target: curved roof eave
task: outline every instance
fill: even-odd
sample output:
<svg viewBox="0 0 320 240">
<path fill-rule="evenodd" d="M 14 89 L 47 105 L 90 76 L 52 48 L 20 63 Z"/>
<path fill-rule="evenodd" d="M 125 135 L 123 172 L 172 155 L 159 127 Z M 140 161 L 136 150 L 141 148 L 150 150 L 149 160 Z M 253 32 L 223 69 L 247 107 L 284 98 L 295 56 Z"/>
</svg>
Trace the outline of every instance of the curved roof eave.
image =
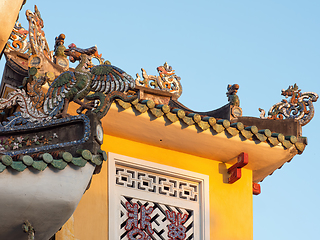
<svg viewBox="0 0 320 240">
<path fill-rule="evenodd" d="M 112 105 L 108 113 L 102 120 L 104 131 L 107 134 L 151 145 L 219 161 L 233 165 L 236 161 L 236 157 L 242 152 L 249 153 L 249 163 L 246 168 L 253 170 L 253 182 L 261 182 L 265 177 L 271 174 L 285 163 L 293 158 L 297 153 L 302 153 L 307 143 L 300 141 L 294 141 L 295 137 L 289 136 L 284 136 L 280 133 L 272 133 L 266 129 L 260 130 L 253 126 L 245 128 L 242 123 L 236 123 L 232 124 L 227 120 L 217 120 L 214 118 L 191 114 L 187 115 L 183 110 L 167 108 L 167 105 L 156 105 L 150 100 L 141 102 L 135 101 L 131 103 L 127 103 L 117 99 Z"/>
</svg>

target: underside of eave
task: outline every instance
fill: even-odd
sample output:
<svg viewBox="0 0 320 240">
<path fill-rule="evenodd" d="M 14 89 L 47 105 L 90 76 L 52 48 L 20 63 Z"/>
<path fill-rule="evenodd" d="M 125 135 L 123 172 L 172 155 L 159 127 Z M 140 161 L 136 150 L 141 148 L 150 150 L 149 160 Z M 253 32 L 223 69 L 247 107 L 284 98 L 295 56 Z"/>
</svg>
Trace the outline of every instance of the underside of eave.
<svg viewBox="0 0 320 240">
<path fill-rule="evenodd" d="M 262 180 L 296 155 L 299 151 L 293 146 L 286 150 L 280 143 L 273 147 L 270 143 L 245 138 L 239 134 L 232 136 L 225 131 L 218 133 L 211 129 L 203 131 L 195 125 L 189 126 L 181 121 L 172 123 L 165 117 L 156 117 L 147 111 L 143 113 L 139 112 L 133 108 L 129 108 L 125 110 L 117 104 L 113 103 L 108 113 L 102 120 L 104 133 L 115 136 L 159 147 L 181 152 L 231 164 L 236 163 L 236 158 L 241 152 L 245 152 L 249 154 L 249 164 L 245 167 L 253 171 L 253 181 L 258 182 Z"/>
</svg>

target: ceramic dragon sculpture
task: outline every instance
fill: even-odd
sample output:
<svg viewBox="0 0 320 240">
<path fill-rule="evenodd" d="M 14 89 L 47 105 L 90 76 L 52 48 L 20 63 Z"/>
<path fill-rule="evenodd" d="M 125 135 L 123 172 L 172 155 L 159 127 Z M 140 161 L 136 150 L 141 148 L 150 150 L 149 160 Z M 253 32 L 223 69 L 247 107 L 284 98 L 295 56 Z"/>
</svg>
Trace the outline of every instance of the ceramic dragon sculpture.
<svg viewBox="0 0 320 240">
<path fill-rule="evenodd" d="M 169 66 L 167 62 L 162 66 L 159 66 L 157 69 L 159 76 L 147 75 L 146 71 L 142 68 L 142 74 L 143 80 L 141 80 L 140 74 L 136 74 L 137 77 L 135 81 L 137 86 L 142 86 L 169 92 L 174 94 L 178 97 L 177 98 L 181 96 L 182 92 L 182 87 L 180 82 L 181 78 L 175 74 L 175 70 L 173 70 L 171 66 Z"/>
<path fill-rule="evenodd" d="M 280 102 L 273 105 L 268 112 L 268 117 L 264 117 L 265 111 L 259 107 L 260 114 L 260 118 L 269 119 L 279 119 L 288 118 L 297 120 L 301 126 L 303 126 L 310 122 L 314 115 L 314 109 L 313 102 L 316 102 L 318 98 L 318 94 L 311 92 L 305 92 L 301 93 L 301 91 L 295 83 L 293 86 L 289 86 L 287 90 L 283 89 L 281 95 L 285 96 L 286 98 L 291 97 L 289 100 L 284 99 Z"/>
<path fill-rule="evenodd" d="M 14 113 L 14 116 L 8 117 L 7 122 L 3 122 L 1 127 L 11 126 L 15 124 L 22 124 L 25 122 L 32 122 L 49 120 L 53 118 L 68 116 L 67 112 L 69 103 L 73 101 L 81 106 L 76 112 L 80 113 L 85 109 L 89 109 L 96 113 L 101 118 L 107 113 L 114 98 L 119 98 L 125 101 L 135 100 L 136 96 L 132 96 L 128 94 L 128 90 L 135 88 L 135 80 L 129 75 L 119 68 L 108 64 L 93 66 L 91 59 L 97 52 L 97 48 L 93 47 L 86 49 L 77 48 L 73 43 L 64 52 L 72 62 L 80 61 L 74 71 L 66 71 L 59 75 L 52 83 L 46 93 L 42 92 L 42 87 L 47 81 L 48 76 L 44 76 L 37 77 L 37 69 L 33 68 L 29 69 L 29 76 L 24 82 L 24 88 L 11 92 L 6 99 L 0 99 L 0 110 L 17 105 L 20 107 L 20 111 Z"/>
</svg>

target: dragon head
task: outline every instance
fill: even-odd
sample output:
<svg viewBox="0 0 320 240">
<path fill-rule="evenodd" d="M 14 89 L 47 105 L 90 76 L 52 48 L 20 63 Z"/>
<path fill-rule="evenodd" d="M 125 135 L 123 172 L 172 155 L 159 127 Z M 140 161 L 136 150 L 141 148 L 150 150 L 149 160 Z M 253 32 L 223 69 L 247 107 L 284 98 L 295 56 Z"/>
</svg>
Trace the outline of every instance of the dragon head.
<svg viewBox="0 0 320 240">
<path fill-rule="evenodd" d="M 232 95 L 236 95 L 237 92 L 239 88 L 239 85 L 237 84 L 230 85 L 230 83 L 227 87 L 227 91 L 226 95 L 228 96 Z"/>
<path fill-rule="evenodd" d="M 68 49 L 65 49 L 64 54 L 65 52 L 65 55 L 69 56 L 69 58 L 71 62 L 80 61 L 81 59 L 81 55 L 83 54 L 89 56 L 95 55 L 95 54 L 97 51 L 97 47 L 95 46 L 90 48 L 84 49 L 76 47 L 77 46 L 73 43 L 68 46 Z"/>
<path fill-rule="evenodd" d="M 171 69 L 173 68 L 167 64 L 167 62 L 162 66 L 157 67 L 157 70 L 159 74 L 161 77 L 164 76 L 170 76 L 174 74 L 175 70 Z"/>
<path fill-rule="evenodd" d="M 300 91 L 301 91 L 297 85 L 297 84 L 292 85 L 294 86 L 290 85 L 287 90 L 282 89 L 281 91 L 281 95 L 285 96 L 286 98 L 290 96 L 294 96 L 294 94 L 298 94 L 298 96 Z"/>
</svg>

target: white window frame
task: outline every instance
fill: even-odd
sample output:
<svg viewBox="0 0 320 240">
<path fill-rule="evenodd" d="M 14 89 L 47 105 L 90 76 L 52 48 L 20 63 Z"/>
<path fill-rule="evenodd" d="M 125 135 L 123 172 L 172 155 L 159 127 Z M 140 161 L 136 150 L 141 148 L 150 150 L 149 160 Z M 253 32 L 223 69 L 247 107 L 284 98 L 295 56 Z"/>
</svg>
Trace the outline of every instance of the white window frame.
<svg viewBox="0 0 320 240">
<path fill-rule="evenodd" d="M 166 204 L 180 206 L 181 201 L 185 201 L 183 205 L 184 208 L 188 208 L 195 209 L 195 203 L 199 211 L 195 211 L 194 217 L 199 219 L 199 227 L 195 228 L 195 236 L 200 236 L 199 240 L 206 240 L 210 239 L 210 220 L 209 197 L 209 176 L 202 174 L 181 169 L 130 157 L 108 152 L 108 204 L 109 220 L 108 218 L 109 226 L 109 240 L 119 240 L 118 232 L 115 230 L 119 228 L 119 208 L 118 210 L 120 196 L 125 194 L 135 198 L 141 198 L 141 193 L 139 190 L 126 188 L 116 185 L 116 166 L 120 166 L 134 168 L 140 170 L 163 175 L 188 181 L 199 183 L 199 191 L 198 202 L 187 201 L 171 197 L 163 197 L 170 199 L 167 201 L 161 197 L 161 202 Z M 144 200 L 158 202 L 159 198 L 159 194 L 147 194 L 143 198 Z"/>
</svg>

